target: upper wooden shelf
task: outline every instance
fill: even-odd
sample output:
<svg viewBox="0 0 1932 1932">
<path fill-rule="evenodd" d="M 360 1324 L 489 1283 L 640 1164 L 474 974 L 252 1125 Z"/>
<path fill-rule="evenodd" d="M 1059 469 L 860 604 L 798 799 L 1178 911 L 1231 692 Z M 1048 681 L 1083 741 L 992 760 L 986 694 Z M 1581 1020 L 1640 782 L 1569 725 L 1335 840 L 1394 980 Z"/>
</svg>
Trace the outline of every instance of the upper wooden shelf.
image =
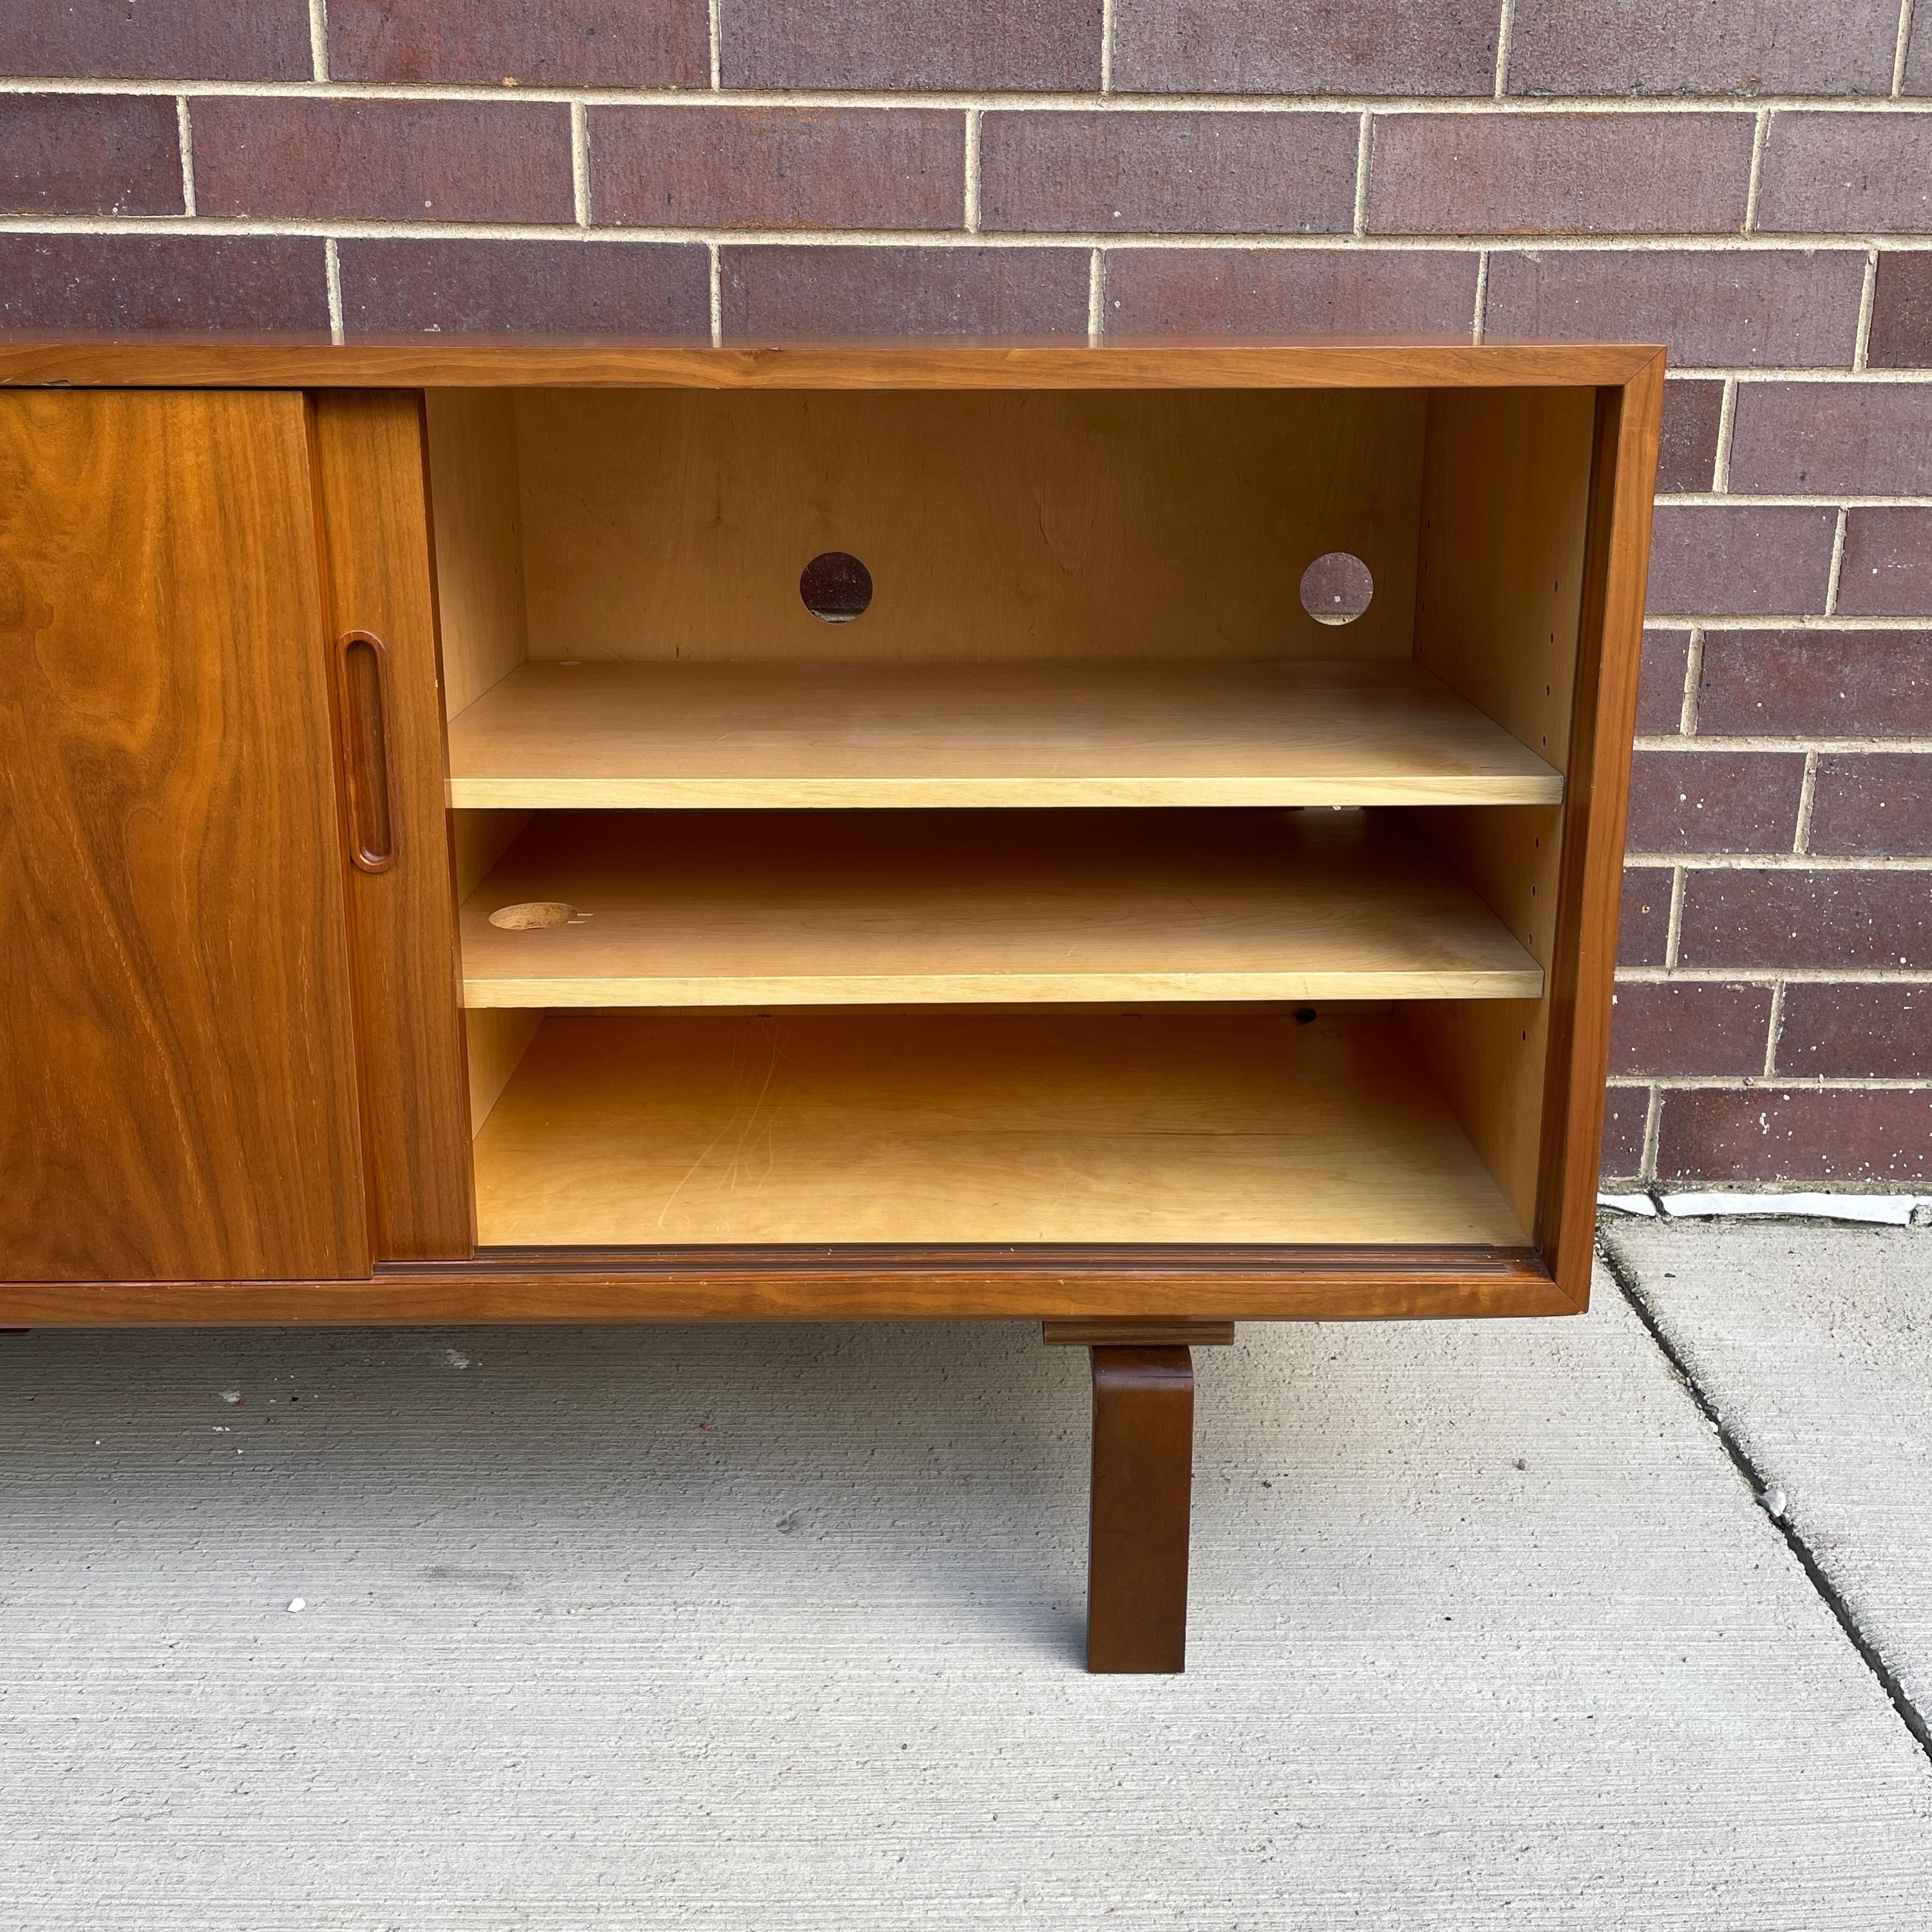
<svg viewBox="0 0 1932 1932">
<path fill-rule="evenodd" d="M 1556 803 L 1563 794 L 1558 772 L 1440 680 L 1411 662 L 1203 661 L 1186 662 L 542 662 L 524 664 L 460 712 L 449 728 L 450 804 L 470 808 L 970 807 Z"/>
<path fill-rule="evenodd" d="M 468 1006 L 588 1007 L 958 1002 L 1537 998 L 1544 983 L 1538 962 L 1426 842 L 1403 824 L 1364 812 L 1142 812 L 559 814 L 544 817 L 524 835 L 462 908 L 463 996 Z M 498 926 L 506 908 L 559 923 Z"/>
</svg>

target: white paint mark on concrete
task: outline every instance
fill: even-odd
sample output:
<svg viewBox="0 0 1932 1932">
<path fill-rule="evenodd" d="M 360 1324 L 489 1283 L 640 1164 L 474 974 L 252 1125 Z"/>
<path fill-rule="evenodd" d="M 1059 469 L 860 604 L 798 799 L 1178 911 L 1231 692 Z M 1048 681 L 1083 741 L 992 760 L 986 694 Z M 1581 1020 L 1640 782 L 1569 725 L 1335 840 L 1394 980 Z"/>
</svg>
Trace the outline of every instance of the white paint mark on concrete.
<svg viewBox="0 0 1932 1932">
<path fill-rule="evenodd" d="M 1932 1205 L 1932 1197 L 1818 1192 L 1777 1194 L 1693 1192 L 1660 1196 L 1663 1211 L 1672 1218 L 1750 1216 L 1775 1216 L 1832 1220 L 1898 1226 L 1911 1225 L 1916 1210 Z"/>
</svg>

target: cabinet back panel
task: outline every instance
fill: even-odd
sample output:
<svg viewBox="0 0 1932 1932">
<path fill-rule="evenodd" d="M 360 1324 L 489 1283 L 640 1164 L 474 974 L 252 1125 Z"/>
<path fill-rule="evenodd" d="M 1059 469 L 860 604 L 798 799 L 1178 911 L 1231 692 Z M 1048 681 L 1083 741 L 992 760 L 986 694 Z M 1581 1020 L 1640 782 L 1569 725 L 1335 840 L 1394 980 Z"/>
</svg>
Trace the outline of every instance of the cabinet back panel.
<svg viewBox="0 0 1932 1932">
<path fill-rule="evenodd" d="M 1410 654 L 1426 395 L 1399 391 L 722 394 L 716 392 L 521 392 L 516 403 L 530 656 L 537 658 L 819 659 L 1406 656 Z M 1360 556 L 1376 584 L 1368 610 L 1346 627 L 1318 623 L 1302 609 L 1299 584 L 1310 562 L 1336 550 Z M 856 621 L 826 623 L 804 608 L 799 580 L 806 563 L 827 551 L 856 556 L 871 574 L 872 604 Z"/>
<path fill-rule="evenodd" d="M 0 931 L 0 1272 L 16 1279 L 322 1278 L 367 1274 L 369 1264 L 321 590 L 303 399 L 290 393 L 70 392 L 0 394 L 0 864 L 6 915 Z"/>
</svg>

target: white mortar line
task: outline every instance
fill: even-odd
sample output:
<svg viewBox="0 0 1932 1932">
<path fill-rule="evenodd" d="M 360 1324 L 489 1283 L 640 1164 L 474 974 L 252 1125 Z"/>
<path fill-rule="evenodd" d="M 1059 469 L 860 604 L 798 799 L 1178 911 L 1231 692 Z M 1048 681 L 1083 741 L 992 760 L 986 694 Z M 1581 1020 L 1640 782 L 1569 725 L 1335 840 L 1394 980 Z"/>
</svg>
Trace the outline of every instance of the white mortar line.
<svg viewBox="0 0 1932 1932">
<path fill-rule="evenodd" d="M 188 103 L 186 96 L 176 97 L 178 136 L 184 217 L 191 220 L 196 216 L 196 200 L 193 159 L 193 135 Z"/>
<path fill-rule="evenodd" d="M 1661 1093 L 1654 1084 L 1648 1088 L 1644 1131 L 1640 1156 L 1640 1178 L 1647 1184 L 1654 1181 L 1660 1130 Z"/>
<path fill-rule="evenodd" d="M 1103 96 L 1112 93 L 1118 0 L 1102 0 L 1100 91 Z"/>
<path fill-rule="evenodd" d="M 587 114 L 584 104 L 580 100 L 570 104 L 570 123 L 574 207 L 576 222 L 580 228 L 589 228 L 590 220 Z"/>
<path fill-rule="evenodd" d="M 1786 1073 L 1768 1082 L 1762 1075 L 1672 1076 L 1630 1074 L 1611 1076 L 1606 1084 L 1613 1088 L 1650 1087 L 1653 1091 L 1757 1091 L 1768 1084 L 1789 1090 L 1858 1091 L 1924 1091 L 1929 1084 L 1923 1076 L 1834 1076 Z"/>
<path fill-rule="evenodd" d="M 1871 631 L 1922 633 L 1932 629 L 1932 616 L 1821 616 L 1816 614 L 1760 614 L 1714 616 L 1708 615 L 1648 614 L 1643 621 L 1646 630 L 1682 630 L 1696 623 L 1708 634 L 1715 632 L 1778 632 L 1802 631 L 1828 634 Z"/>
<path fill-rule="evenodd" d="M 725 241 L 747 246 L 999 246 L 1022 249 L 1102 246 L 1185 252 L 1209 249 L 1225 252 L 1516 253 L 1535 254 L 1867 254 L 1873 243 L 1866 236 L 1754 237 L 1553 236 L 1534 238 L 1473 234 L 1358 237 L 1343 232 L 1266 235 L 1097 232 L 1031 232 L 965 237 L 961 231 L 891 229 L 800 230 L 638 226 L 606 231 L 610 236 L 643 242 Z M 202 218 L 196 233 L 309 236 L 330 232 L 346 238 L 506 239 L 568 238 L 574 224 L 555 222 L 400 220 L 318 214 L 304 218 Z M 110 235 L 151 229 L 151 220 L 137 216 L 0 217 L 0 232 Z M 1932 371 L 1870 372 L 1868 378 L 1839 365 L 1809 380 L 1879 380 L 1892 374 L 1927 381 Z M 1888 249 L 1932 252 L 1932 231 L 1922 236 L 1886 238 Z M 1798 372 L 1750 371 L 1754 380 Z M 1720 372 L 1678 370 L 1677 376 Z"/>
<path fill-rule="evenodd" d="M 715 242 L 708 247 L 710 326 L 712 346 L 722 347 L 723 340 L 722 319 L 721 248 Z"/>
<path fill-rule="evenodd" d="M 981 224 L 981 109 L 968 109 L 964 116 L 964 224 L 966 232 L 977 233 Z"/>
<path fill-rule="evenodd" d="M 1841 493 L 1816 495 L 1755 491 L 1738 494 L 1660 491 L 1654 500 L 1659 507 L 1759 508 L 1920 508 L 1932 506 L 1932 493 L 1909 494 L 1862 494 Z"/>
<path fill-rule="evenodd" d="M 313 80 L 318 86 L 329 82 L 326 12 L 326 0 L 308 0 L 309 31 Z M 204 88 L 195 90 L 213 92 L 226 92 L 232 90 L 212 83 Z"/>
<path fill-rule="evenodd" d="M 1747 192 L 1747 204 L 1742 231 L 1750 234 L 1756 227 L 1761 185 L 1764 155 L 1772 115 L 1769 108 L 1761 108 L 1757 114 L 1754 126 Z"/>
<path fill-rule="evenodd" d="M 324 260 L 327 310 L 332 343 L 340 345 L 345 340 L 345 334 L 338 244 L 332 237 L 324 242 Z"/>
<path fill-rule="evenodd" d="M 580 95 L 599 104 L 712 106 L 1000 106 L 1047 112 L 1216 112 L 1257 114 L 1354 114 L 1370 109 L 1379 114 L 1534 116 L 1742 116 L 1766 111 L 1912 117 L 1932 114 L 1932 99 L 1838 95 L 1764 95 L 1748 105 L 1704 96 L 1408 96 L 1334 94 L 1127 94 L 1078 91 L 722 87 L 710 88 L 519 85 L 512 91 L 490 82 L 214 80 L 194 76 L 134 77 L 11 75 L 0 76 L 0 93 L 194 95 L 417 100 L 514 99 L 562 103 Z M 311 0 L 312 22 L 322 9 Z"/>
<path fill-rule="evenodd" d="M 1618 966 L 1615 970 L 1617 984 L 1717 983 L 1770 986 L 1780 978 L 1792 984 L 1905 985 L 1932 984 L 1932 970 L 1773 967 L 1748 966 L 1663 968 Z"/>
<path fill-rule="evenodd" d="M 1932 385 L 1932 368 L 1870 369 L 1858 371 L 1843 364 L 1832 367 L 1738 365 L 1729 368 L 1714 366 L 1674 369 L 1670 373 L 1674 380 L 1734 380 L 1741 386 L 1778 382 L 1815 384 L 1837 383 Z"/>
<path fill-rule="evenodd" d="M 1700 693 L 1703 657 L 1703 632 L 1701 626 L 1692 627 L 1687 650 L 1684 680 L 1680 710 L 1679 731 L 1685 738 L 1694 736 L 1697 731 Z M 1648 740 L 1640 740 L 1647 749 L 1654 748 Z"/>
<path fill-rule="evenodd" d="M 1914 10 L 1914 0 L 1901 0 L 1895 44 L 1890 94 L 1894 99 L 1901 96 Z"/>
<path fill-rule="evenodd" d="M 1505 98 L 1508 68 L 1513 35 L 1515 0 L 1502 0 L 1498 26 L 1498 32 L 1492 98 L 1500 101 Z"/>
<path fill-rule="evenodd" d="M 1862 372 L 1866 368 L 1868 355 L 1869 340 L 1874 303 L 1880 251 L 1875 246 L 1868 250 L 1861 292 L 1860 303 L 1856 330 L 1852 366 L 1853 371 Z"/>
<path fill-rule="evenodd" d="M 1678 853 L 1648 854 L 1632 850 L 1623 855 L 1626 868 L 1676 868 L 1683 871 L 1904 872 L 1932 874 L 1932 855 L 1846 855 L 1795 854 L 1789 852 Z"/>
<path fill-rule="evenodd" d="M 1713 494 L 1729 494 L 1730 475 L 1738 389 L 1737 378 L 1732 376 L 1726 378 L 1720 396 L 1720 411 L 1712 486 Z"/>
<path fill-rule="evenodd" d="M 1674 968 L 1678 962 L 1683 904 L 1685 892 L 1685 874 L 1682 866 L 1672 866 L 1671 895 L 1667 915 L 1665 968 Z M 1630 863 L 1627 854 L 1625 863 L 1627 869 Z"/>
<path fill-rule="evenodd" d="M 1684 735 L 1639 734 L 1634 739 L 1634 748 L 1649 752 L 1791 753 L 1812 748 L 1832 755 L 1925 754 L 1932 752 L 1932 737 L 1919 736 L 1829 737 L 1807 733 L 1786 734 L 1708 734 L 1692 739 Z M 1687 703 L 1687 710 L 1694 719 L 1695 706 Z"/>
<path fill-rule="evenodd" d="M 1786 982 L 1781 976 L 1774 980 L 1772 986 L 1772 1001 L 1767 1031 L 1767 1041 L 1762 1070 L 1765 1078 L 1769 1079 L 1776 1077 L 1777 1052 L 1781 1034 Z"/>
<path fill-rule="evenodd" d="M 1358 147 L 1352 232 L 1358 239 L 1366 235 L 1366 217 L 1372 150 L 1373 116 L 1365 110 L 1360 116 L 1358 134 Z"/>
<path fill-rule="evenodd" d="M 1814 746 L 1806 752 L 1792 851 L 1794 856 L 1807 854 L 1815 804 L 1819 753 Z"/>
<path fill-rule="evenodd" d="M 1102 250 L 1096 247 L 1090 252 L 1088 321 L 1090 344 L 1100 343 L 1105 334 L 1105 259 Z"/>
<path fill-rule="evenodd" d="M 707 0 L 707 25 L 710 88 L 715 93 L 722 92 L 722 32 L 721 0 Z"/>
<path fill-rule="evenodd" d="M 1484 250 L 1478 255 L 1475 291 L 1472 314 L 1472 342 L 1480 346 L 1484 340 L 1487 284 L 1490 258 L 1490 250 Z"/>
<path fill-rule="evenodd" d="M 1836 614 L 1849 511 L 1840 507 L 1836 519 L 1823 614 L 1828 616 Z"/>
</svg>

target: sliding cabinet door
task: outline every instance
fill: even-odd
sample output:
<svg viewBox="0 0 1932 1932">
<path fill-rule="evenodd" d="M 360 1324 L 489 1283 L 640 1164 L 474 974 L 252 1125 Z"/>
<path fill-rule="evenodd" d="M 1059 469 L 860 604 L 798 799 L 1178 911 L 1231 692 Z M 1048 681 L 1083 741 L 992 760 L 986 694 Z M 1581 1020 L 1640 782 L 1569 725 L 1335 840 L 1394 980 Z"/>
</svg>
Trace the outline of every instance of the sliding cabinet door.
<svg viewBox="0 0 1932 1932">
<path fill-rule="evenodd" d="M 370 1256 L 357 1096 L 329 682 L 308 422 L 302 396 L 280 392 L 14 391 L 0 393 L 0 1277 L 20 1280 L 338 1278 L 367 1274 Z"/>
</svg>

